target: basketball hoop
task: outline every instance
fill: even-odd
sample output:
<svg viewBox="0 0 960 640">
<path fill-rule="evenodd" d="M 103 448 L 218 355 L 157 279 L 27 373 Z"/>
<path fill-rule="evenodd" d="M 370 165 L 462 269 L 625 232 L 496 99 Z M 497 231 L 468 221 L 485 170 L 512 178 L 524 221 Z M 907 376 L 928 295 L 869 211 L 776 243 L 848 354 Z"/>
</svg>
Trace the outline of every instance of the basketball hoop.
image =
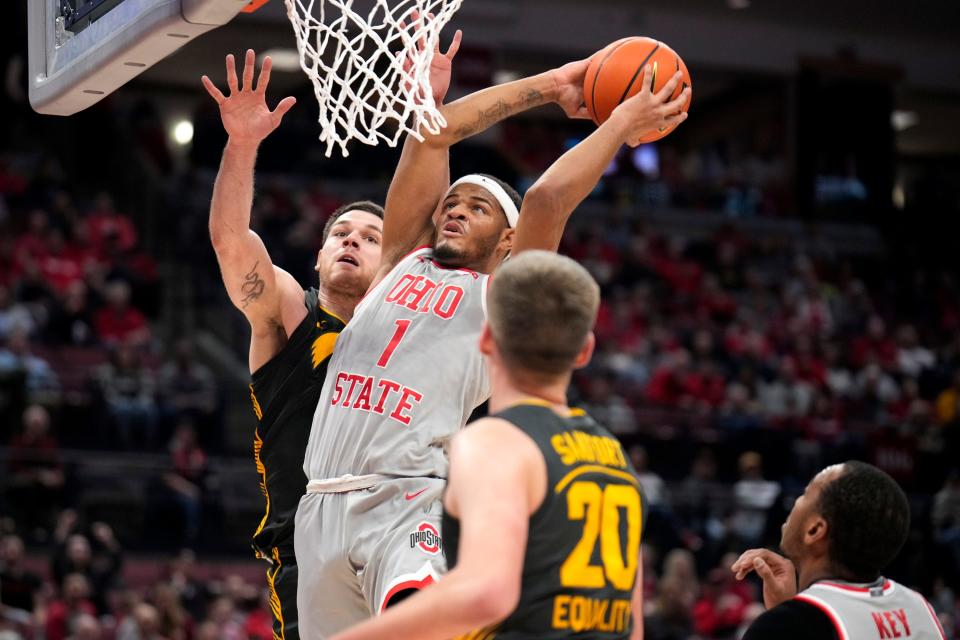
<svg viewBox="0 0 960 640">
<path fill-rule="evenodd" d="M 382 141 L 393 148 L 405 132 L 422 140 L 421 129 L 436 135 L 446 123 L 434 102 L 429 82 L 430 65 L 440 32 L 460 7 L 462 0 L 367 0 L 363 4 L 373 6 L 364 14 L 358 8 L 359 0 L 285 0 L 288 16 L 294 28 L 303 69 L 311 81 L 319 104 L 320 141 L 326 143 L 326 156 L 330 156 L 334 147 L 339 146 L 344 157 L 348 156 L 347 143 L 353 139 L 372 146 Z"/>
</svg>

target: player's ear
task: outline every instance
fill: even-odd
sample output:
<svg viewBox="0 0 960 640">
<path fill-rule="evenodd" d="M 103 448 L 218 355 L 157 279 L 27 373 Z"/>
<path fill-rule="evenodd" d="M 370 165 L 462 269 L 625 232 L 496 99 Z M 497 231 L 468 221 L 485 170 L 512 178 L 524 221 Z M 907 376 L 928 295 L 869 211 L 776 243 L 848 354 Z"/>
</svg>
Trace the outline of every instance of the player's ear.
<svg viewBox="0 0 960 640">
<path fill-rule="evenodd" d="M 318 272 L 320 271 L 320 263 L 322 254 L 322 250 L 323 249 L 319 250 L 317 254 L 317 258 L 314 270 Z"/>
<path fill-rule="evenodd" d="M 484 322 L 479 339 L 479 347 L 482 354 L 486 356 L 492 355 L 494 347 L 494 342 L 492 333 L 487 322 Z"/>
<path fill-rule="evenodd" d="M 588 335 L 584 343 L 573 364 L 573 369 L 580 369 L 586 366 L 591 360 L 595 347 L 596 341 L 594 333 L 591 331 Z"/>
<path fill-rule="evenodd" d="M 516 230 L 507 226 L 501 233 L 498 245 L 498 249 L 504 256 L 511 252 Z"/>
<path fill-rule="evenodd" d="M 828 525 L 825 519 L 819 515 L 814 515 L 806 524 L 804 535 L 804 542 L 809 545 L 825 542 L 828 534 Z"/>
</svg>

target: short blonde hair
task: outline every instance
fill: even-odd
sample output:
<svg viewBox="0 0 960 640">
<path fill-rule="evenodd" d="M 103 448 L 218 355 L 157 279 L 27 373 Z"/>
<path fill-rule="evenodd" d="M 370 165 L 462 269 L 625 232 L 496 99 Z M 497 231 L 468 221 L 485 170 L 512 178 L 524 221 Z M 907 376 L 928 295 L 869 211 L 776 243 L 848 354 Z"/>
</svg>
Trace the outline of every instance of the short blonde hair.
<svg viewBox="0 0 960 640">
<path fill-rule="evenodd" d="M 568 373 L 594 326 L 600 299 L 599 287 L 587 270 L 572 260 L 547 251 L 528 251 L 503 263 L 492 277 L 488 294 L 488 322 L 494 339 L 508 366 L 538 375 L 551 377 Z"/>
</svg>

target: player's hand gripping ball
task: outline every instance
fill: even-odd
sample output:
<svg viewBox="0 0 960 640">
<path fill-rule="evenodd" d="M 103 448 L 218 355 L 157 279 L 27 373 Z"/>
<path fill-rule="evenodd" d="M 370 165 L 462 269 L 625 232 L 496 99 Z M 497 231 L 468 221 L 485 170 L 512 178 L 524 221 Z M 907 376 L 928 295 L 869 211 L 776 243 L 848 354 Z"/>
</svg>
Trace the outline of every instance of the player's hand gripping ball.
<svg viewBox="0 0 960 640">
<path fill-rule="evenodd" d="M 667 44 L 645 37 L 628 37 L 612 43 L 593 57 L 586 73 L 584 81 L 584 102 L 591 118 L 599 125 L 608 119 L 615 108 L 625 100 L 633 96 L 641 89 L 640 82 L 645 65 L 650 65 L 654 76 L 653 93 L 659 91 L 679 69 L 682 73 L 682 79 L 669 100 L 677 98 L 684 88 L 692 87 L 689 73 L 682 59 Z M 675 128 L 675 124 L 643 136 L 638 142 L 647 143 L 663 138 Z M 688 111 L 692 96 L 682 107 L 683 112 Z"/>
</svg>

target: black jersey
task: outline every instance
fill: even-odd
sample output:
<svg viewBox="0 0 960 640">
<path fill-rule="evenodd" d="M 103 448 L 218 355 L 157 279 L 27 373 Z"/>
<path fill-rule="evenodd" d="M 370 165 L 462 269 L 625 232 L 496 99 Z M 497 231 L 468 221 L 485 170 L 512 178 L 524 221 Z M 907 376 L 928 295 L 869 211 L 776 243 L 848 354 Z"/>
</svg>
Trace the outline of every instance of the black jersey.
<svg viewBox="0 0 960 640">
<path fill-rule="evenodd" d="M 638 567 L 640 544 L 646 506 L 636 474 L 617 439 L 581 410 L 572 410 L 569 417 L 560 417 L 546 405 L 520 404 L 492 416 L 514 423 L 535 441 L 545 459 L 548 477 L 547 493 L 542 504 L 530 517 L 519 604 L 513 613 L 496 627 L 469 634 L 466 638 L 528 639 L 591 638 L 628 638 L 631 630 L 631 600 Z M 456 566 L 459 535 L 459 521 L 445 512 L 442 533 L 449 568 Z"/>
<path fill-rule="evenodd" d="M 326 375 L 328 363 L 338 337 L 346 323 L 319 305 L 317 289 L 304 291 L 304 300 L 308 313 L 290 336 L 285 347 L 252 375 L 251 398 L 258 423 L 254 437 L 254 456 L 266 502 L 265 514 L 253 537 L 253 544 L 258 556 L 279 562 L 278 554 L 293 562 L 294 518 L 299 502 L 305 491 L 307 480 L 303 472 L 304 455 L 314 415 Z"/>
</svg>

